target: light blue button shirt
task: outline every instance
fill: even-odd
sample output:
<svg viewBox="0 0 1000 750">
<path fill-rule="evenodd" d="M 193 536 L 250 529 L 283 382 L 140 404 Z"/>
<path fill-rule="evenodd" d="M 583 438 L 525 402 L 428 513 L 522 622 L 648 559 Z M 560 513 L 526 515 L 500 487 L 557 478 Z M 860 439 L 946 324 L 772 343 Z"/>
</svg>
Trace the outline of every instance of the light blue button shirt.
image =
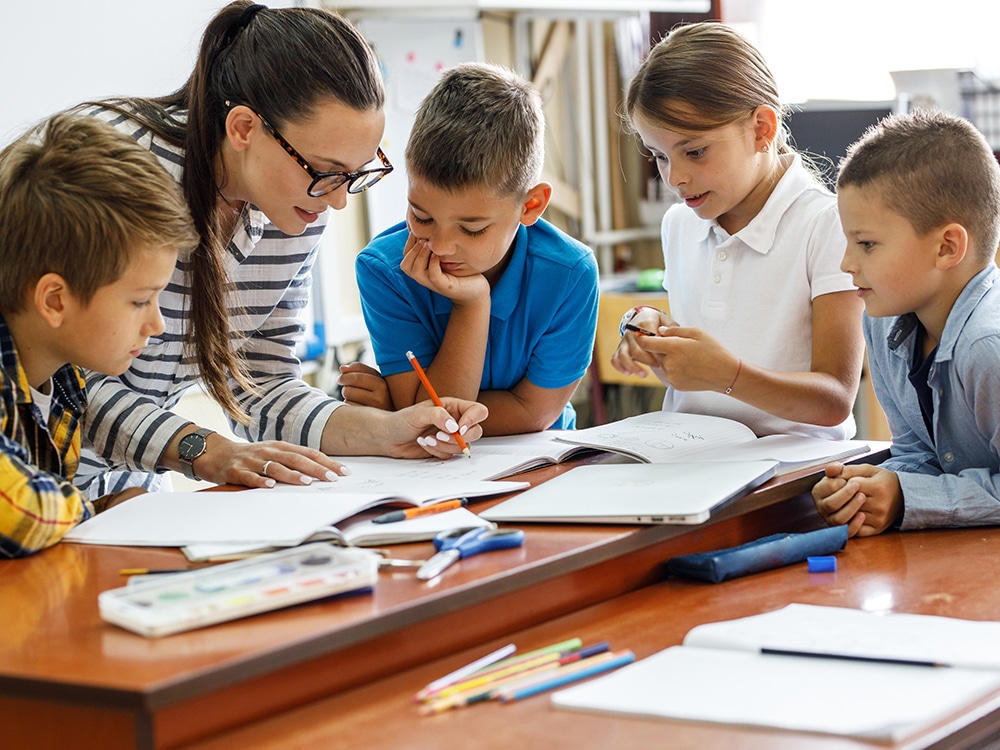
<svg viewBox="0 0 1000 750">
<path fill-rule="evenodd" d="M 904 501 L 903 529 L 942 526 L 964 526 L 1000 524 L 1000 284 L 1000 271 L 993 263 L 970 280 L 954 304 L 948 318 L 928 376 L 934 402 L 933 435 L 928 434 L 915 391 L 906 378 L 913 358 L 917 320 L 913 313 L 896 318 L 874 318 L 864 315 L 864 327 L 873 387 L 887 417 L 892 434 L 891 458 L 880 466 L 898 473 Z"/>
</svg>

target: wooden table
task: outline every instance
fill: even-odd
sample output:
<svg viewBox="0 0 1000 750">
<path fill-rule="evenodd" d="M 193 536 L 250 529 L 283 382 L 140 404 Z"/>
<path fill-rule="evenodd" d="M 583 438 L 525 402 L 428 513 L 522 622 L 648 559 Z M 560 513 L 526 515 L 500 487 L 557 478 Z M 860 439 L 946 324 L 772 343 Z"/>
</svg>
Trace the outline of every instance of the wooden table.
<svg viewBox="0 0 1000 750">
<path fill-rule="evenodd" d="M 160 639 L 146 639 L 103 622 L 98 615 L 97 593 L 123 585 L 119 570 L 125 567 L 180 567 L 182 558 L 178 550 L 61 544 L 34 557 L 5 562 L 0 571 L 0 718 L 5 746 L 39 748 L 174 748 L 431 661 L 662 580 L 664 560 L 681 553 L 731 546 L 778 531 L 802 531 L 822 525 L 807 494 L 816 477 L 807 473 L 780 478 L 720 510 L 702 526 L 528 526 L 526 546 L 466 559 L 433 582 L 418 582 L 411 571 L 382 575 L 374 595 L 315 603 Z M 565 464 L 522 475 L 532 482 L 541 482 L 571 467 Z M 431 549 L 429 543 L 396 548 L 400 556 L 427 557 Z M 614 460 L 602 455 L 587 461 Z"/>
<path fill-rule="evenodd" d="M 579 635 L 585 643 L 607 639 L 613 649 L 631 648 L 639 659 L 681 642 L 688 630 L 699 623 L 742 617 L 776 609 L 793 602 L 856 608 L 879 612 L 904 612 L 1000 621 L 1000 596 L 996 595 L 1000 560 L 1000 528 L 897 533 L 851 542 L 839 555 L 837 573 L 809 574 L 804 563 L 716 585 L 671 579 L 437 660 L 212 739 L 187 746 L 183 750 L 301 750 L 330 747 L 423 750 L 458 747 L 468 750 L 503 748 L 526 750 L 557 748 L 636 748 L 776 750 L 862 750 L 983 747 L 1000 737 L 1000 691 L 960 714 L 894 746 L 824 735 L 570 712 L 552 708 L 546 695 L 508 704 L 485 703 L 433 716 L 421 716 L 410 696 L 428 682 L 509 641 L 525 651 Z"/>
</svg>

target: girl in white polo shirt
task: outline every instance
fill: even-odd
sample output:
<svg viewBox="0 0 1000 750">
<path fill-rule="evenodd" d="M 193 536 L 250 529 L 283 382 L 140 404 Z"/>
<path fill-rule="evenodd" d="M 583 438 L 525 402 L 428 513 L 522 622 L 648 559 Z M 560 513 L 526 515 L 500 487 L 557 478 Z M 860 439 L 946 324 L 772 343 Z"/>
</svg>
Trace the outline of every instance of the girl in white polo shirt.
<svg viewBox="0 0 1000 750">
<path fill-rule="evenodd" d="M 657 165 L 662 179 L 681 199 L 663 217 L 664 286 L 670 297 L 670 315 L 649 307 L 633 308 L 622 317 L 622 341 L 611 360 L 618 371 L 645 377 L 645 365 L 667 386 L 663 409 L 717 415 L 744 422 L 758 434 L 795 433 L 840 440 L 854 436 L 852 409 L 859 383 L 864 346 L 860 328 L 861 302 L 849 276 L 839 269 L 845 246 L 835 199 L 791 147 L 773 77 L 759 52 L 741 35 L 719 22 L 678 27 L 654 47 L 628 87 L 626 118 Z"/>
</svg>

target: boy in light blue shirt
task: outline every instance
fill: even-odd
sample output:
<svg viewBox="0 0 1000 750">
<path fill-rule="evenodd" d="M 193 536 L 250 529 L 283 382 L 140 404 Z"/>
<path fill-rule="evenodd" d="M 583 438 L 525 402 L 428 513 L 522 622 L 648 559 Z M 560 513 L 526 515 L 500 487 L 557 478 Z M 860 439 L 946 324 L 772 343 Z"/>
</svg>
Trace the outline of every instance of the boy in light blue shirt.
<svg viewBox="0 0 1000 750">
<path fill-rule="evenodd" d="M 409 184 L 406 220 L 376 237 L 358 258 L 356 269 L 363 311 L 377 361 L 394 409 L 428 398 L 405 353 L 412 350 L 439 394 L 477 400 L 489 408 L 484 434 L 501 435 L 575 426 L 575 413 L 569 400 L 590 363 L 596 326 L 598 287 L 596 262 L 590 249 L 540 218 L 551 197 L 551 185 L 540 180 L 544 151 L 544 118 L 538 93 L 531 84 L 497 65 L 470 63 L 449 69 L 421 105 L 405 152 Z M 376 396 L 367 405 L 390 406 Z"/>
<path fill-rule="evenodd" d="M 830 525 L 848 523 L 850 535 L 869 536 L 891 527 L 906 528 L 1000 524 L 1000 283 L 995 257 L 1000 236 L 1000 169 L 988 143 L 968 121 L 942 112 L 919 112 L 885 119 L 850 148 L 838 177 L 838 205 L 848 245 L 841 268 L 851 274 L 865 305 L 864 327 L 873 387 L 892 431 L 891 457 L 879 466 L 831 464 L 812 493 L 817 509 Z"/>
</svg>

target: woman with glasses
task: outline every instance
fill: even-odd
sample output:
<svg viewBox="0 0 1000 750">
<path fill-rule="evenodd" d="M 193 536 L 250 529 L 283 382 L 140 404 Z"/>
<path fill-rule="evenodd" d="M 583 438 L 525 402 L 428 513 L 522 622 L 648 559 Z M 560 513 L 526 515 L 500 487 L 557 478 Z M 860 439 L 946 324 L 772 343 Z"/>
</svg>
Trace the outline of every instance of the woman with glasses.
<svg viewBox="0 0 1000 750">
<path fill-rule="evenodd" d="M 340 403 L 302 382 L 294 345 L 304 330 L 299 314 L 307 303 L 311 271 L 328 210 L 344 208 L 348 194 L 368 190 L 393 169 L 379 147 L 384 127 L 384 89 L 377 63 L 367 43 L 349 23 L 333 13 L 305 7 L 274 9 L 240 0 L 224 7 L 206 27 L 194 72 L 182 89 L 161 98 L 108 100 L 85 105 L 87 112 L 110 122 L 153 151 L 182 186 L 201 238 L 198 249 L 179 260 L 170 284 L 160 297 L 167 328 L 162 337 L 151 341 L 122 377 L 90 376 L 87 434 L 93 448 L 84 452 L 76 479 L 93 498 L 134 486 L 158 490 L 162 473 L 170 468 L 207 481 L 260 487 L 333 478 L 348 471 L 328 455 L 447 456 L 459 450 L 450 433 L 462 430 L 467 440 L 479 437 L 486 408 L 472 402 L 445 399 L 446 410 L 426 402 L 396 413 Z M 230 440 L 170 412 L 186 389 L 200 381 L 225 411 L 244 443 Z"/>
</svg>

